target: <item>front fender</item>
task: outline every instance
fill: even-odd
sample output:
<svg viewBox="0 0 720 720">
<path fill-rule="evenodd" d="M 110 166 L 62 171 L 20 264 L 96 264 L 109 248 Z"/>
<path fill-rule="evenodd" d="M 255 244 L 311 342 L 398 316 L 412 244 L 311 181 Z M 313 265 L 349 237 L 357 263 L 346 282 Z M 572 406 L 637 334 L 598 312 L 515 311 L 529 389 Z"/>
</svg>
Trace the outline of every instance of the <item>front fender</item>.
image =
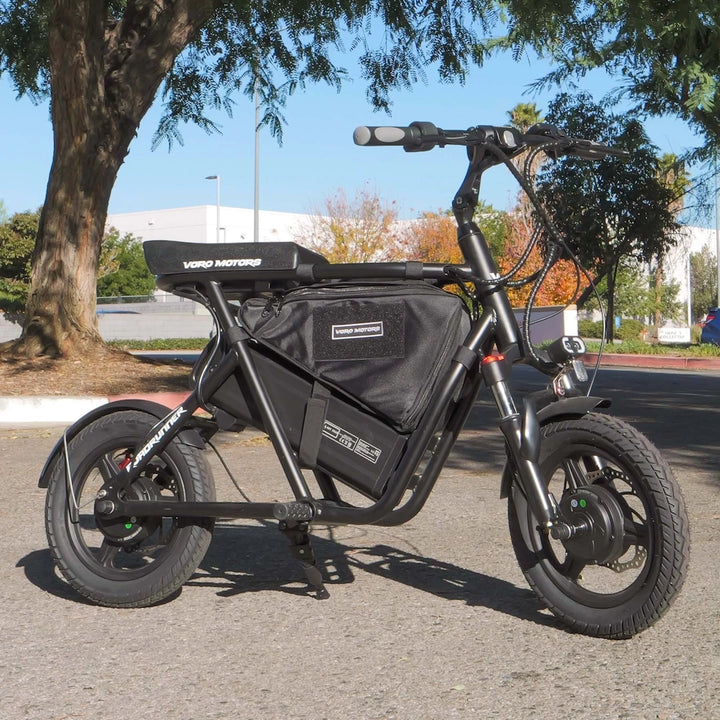
<svg viewBox="0 0 720 720">
<path fill-rule="evenodd" d="M 69 442 L 82 430 L 90 424 L 100 418 L 119 411 L 134 410 L 146 413 L 159 420 L 165 417 L 171 409 L 159 403 L 147 400 L 130 398 L 118 400 L 98 407 L 83 416 L 65 430 L 62 437 L 58 440 L 46 461 L 38 480 L 38 487 L 47 488 L 49 483 L 50 469 L 61 451 L 65 441 Z M 184 443 L 201 449 L 206 446 L 201 436 L 195 429 L 185 429 L 178 434 Z"/>
<path fill-rule="evenodd" d="M 547 404 L 537 412 L 537 417 L 541 427 L 554 420 L 562 418 L 574 418 L 581 417 L 599 407 L 604 408 L 609 407 L 611 403 L 610 399 L 591 396 L 576 396 L 555 401 Z M 513 472 L 510 462 L 506 462 L 501 481 L 501 498 L 507 498 L 513 479 Z"/>
</svg>

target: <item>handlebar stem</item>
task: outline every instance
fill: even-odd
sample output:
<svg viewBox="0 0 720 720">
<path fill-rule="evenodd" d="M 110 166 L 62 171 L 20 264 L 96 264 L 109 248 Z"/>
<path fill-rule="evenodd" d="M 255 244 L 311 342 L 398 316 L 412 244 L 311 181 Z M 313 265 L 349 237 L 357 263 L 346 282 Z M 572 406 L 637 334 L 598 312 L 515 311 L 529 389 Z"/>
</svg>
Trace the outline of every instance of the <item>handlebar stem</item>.
<svg viewBox="0 0 720 720">
<path fill-rule="evenodd" d="M 498 350 L 509 358 L 519 358 L 525 355 L 517 321 L 506 293 L 500 291 L 499 287 L 491 284 L 486 285 L 477 284 L 475 289 L 483 307 L 492 311 L 496 319 L 496 334 Z M 499 272 L 485 237 L 476 223 L 470 221 L 458 225 L 458 242 L 464 258 L 470 266 L 475 277 L 485 279 L 499 277 Z"/>
</svg>

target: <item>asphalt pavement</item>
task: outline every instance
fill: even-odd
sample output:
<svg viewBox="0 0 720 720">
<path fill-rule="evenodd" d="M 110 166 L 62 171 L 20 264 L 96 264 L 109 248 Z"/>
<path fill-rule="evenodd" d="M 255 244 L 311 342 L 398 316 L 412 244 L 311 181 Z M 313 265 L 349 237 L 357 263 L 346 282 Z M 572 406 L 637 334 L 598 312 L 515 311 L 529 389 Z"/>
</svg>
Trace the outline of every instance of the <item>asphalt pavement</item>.
<svg viewBox="0 0 720 720">
<path fill-rule="evenodd" d="M 720 421 L 720 373 L 605 369 L 599 374 L 594 393 L 615 398 L 612 412 L 630 421 L 655 441 L 669 459 L 684 493 L 691 523 L 692 555 L 686 586 L 665 618 L 630 641 L 605 641 L 570 633 L 542 608 L 526 585 L 510 548 L 505 502 L 497 496 L 504 449 L 487 395 L 483 393 L 426 507 L 412 522 L 400 527 L 317 527 L 313 544 L 328 582 L 329 600 L 309 598 L 282 536 L 271 523 L 220 522 L 201 568 L 174 598 L 156 607 L 139 610 L 108 610 L 84 603 L 55 575 L 43 527 L 44 492 L 36 487 L 37 475 L 63 427 L 0 427 L 3 494 L 0 512 L 5 528 L 0 549 L 0 706 L 4 720 L 122 720 L 129 718 L 327 720 L 577 719 L 658 720 L 720 720 L 720 457 L 716 446 Z M 246 493 L 254 500 L 285 500 L 289 495 L 271 448 L 262 436 L 222 433 L 216 445 Z M 238 497 L 217 459 L 211 460 L 221 500 Z M 537 388 L 538 378 L 529 368 L 518 368 L 515 387 L 520 393 Z"/>
</svg>

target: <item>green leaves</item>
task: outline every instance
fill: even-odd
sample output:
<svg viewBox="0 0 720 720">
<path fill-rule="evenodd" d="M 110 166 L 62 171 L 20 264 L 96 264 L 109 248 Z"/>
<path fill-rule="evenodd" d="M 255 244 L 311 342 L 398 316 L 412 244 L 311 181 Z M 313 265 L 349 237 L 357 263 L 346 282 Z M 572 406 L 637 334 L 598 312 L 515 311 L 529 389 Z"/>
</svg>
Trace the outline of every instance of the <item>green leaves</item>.
<svg viewBox="0 0 720 720">
<path fill-rule="evenodd" d="M 52 6 L 51 0 L 28 0 L 24 2 L 0 2 L 0 75 L 6 73 L 11 76 L 19 96 L 29 95 L 34 101 L 38 101 L 49 93 L 48 24 Z"/>
<path fill-rule="evenodd" d="M 587 94 L 573 95 L 562 94 L 549 108 L 546 121 L 557 124 L 571 136 L 596 140 L 628 150 L 632 156 L 629 162 L 613 158 L 593 163 L 569 157 L 545 166 L 538 175 L 538 193 L 558 229 L 574 252 L 599 280 L 608 275 L 611 292 L 620 262 L 627 257 L 644 262 L 661 254 L 676 241 L 676 223 L 673 210 L 678 197 L 672 185 L 664 181 L 659 160 L 640 123 L 631 115 L 615 115 L 596 103 Z"/>
<path fill-rule="evenodd" d="M 9 311 L 19 311 L 24 305 L 26 300 L 30 278 L 31 260 L 38 227 L 39 211 L 14 214 L 10 219 L 0 223 L 0 308 Z"/>
<path fill-rule="evenodd" d="M 503 39 L 503 47 L 531 46 L 538 52 L 551 57 L 558 66 L 540 83 L 546 85 L 580 77 L 591 69 L 602 67 L 616 77 L 622 86 L 622 94 L 638 102 L 639 109 L 650 114 L 672 114 L 688 121 L 705 136 L 707 147 L 717 143 L 720 132 L 720 5 L 709 0 L 687 0 L 681 3 L 664 0 L 588 0 L 578 3 L 567 0 L 511 0 L 506 3 L 510 19 L 507 33 Z"/>
<path fill-rule="evenodd" d="M 127 234 L 121 237 L 115 228 L 110 228 L 104 238 L 100 256 L 97 286 L 97 295 L 105 297 L 112 296 L 138 296 L 151 295 L 155 288 L 155 278 L 150 272 L 145 261 L 141 242 L 131 234 Z"/>
</svg>

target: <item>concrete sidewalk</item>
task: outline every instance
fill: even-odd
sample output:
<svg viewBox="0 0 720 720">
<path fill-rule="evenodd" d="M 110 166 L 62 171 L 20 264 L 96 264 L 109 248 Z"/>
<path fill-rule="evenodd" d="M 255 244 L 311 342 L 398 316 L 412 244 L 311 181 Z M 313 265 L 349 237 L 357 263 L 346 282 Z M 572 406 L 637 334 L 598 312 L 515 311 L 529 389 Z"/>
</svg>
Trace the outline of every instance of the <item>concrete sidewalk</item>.
<svg viewBox="0 0 720 720">
<path fill-rule="evenodd" d="M 69 424 L 93 409 L 111 401 L 128 398 L 142 398 L 158 402 L 170 408 L 176 407 L 188 396 L 188 392 L 166 393 L 134 394 L 109 397 L 10 396 L 0 397 L 0 427 L 21 427 L 64 424 Z M 700 372 L 720 372 L 720 358 L 678 357 L 658 355 L 610 354 L 604 353 L 600 365 L 602 367 L 620 367 L 658 369 Z M 587 368 L 591 371 L 597 360 L 597 354 L 588 353 L 584 358 Z"/>
<path fill-rule="evenodd" d="M 176 407 L 188 396 L 189 392 L 161 392 L 163 393 L 132 394 L 104 397 L 97 396 L 79 397 L 44 396 L 10 396 L 0 397 L 0 427 L 22 427 L 67 424 L 71 423 L 97 407 L 116 400 L 132 398 L 147 399 L 164 405 L 170 409 Z"/>
</svg>

